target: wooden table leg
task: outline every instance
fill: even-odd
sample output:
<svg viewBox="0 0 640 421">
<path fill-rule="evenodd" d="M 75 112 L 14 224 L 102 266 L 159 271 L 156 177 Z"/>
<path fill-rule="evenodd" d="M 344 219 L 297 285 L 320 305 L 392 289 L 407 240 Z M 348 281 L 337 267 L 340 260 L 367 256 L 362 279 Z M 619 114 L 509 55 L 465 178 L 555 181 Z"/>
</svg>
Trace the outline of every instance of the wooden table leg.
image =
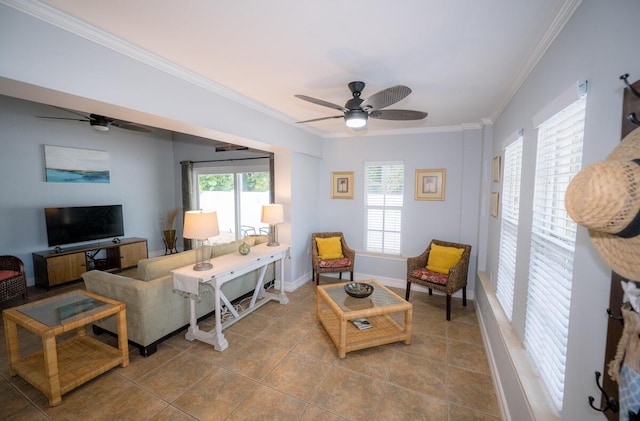
<svg viewBox="0 0 640 421">
<path fill-rule="evenodd" d="M 61 403 L 61 393 L 59 377 L 59 371 L 57 354 L 56 341 L 55 335 L 46 335 L 42 337 L 45 377 L 47 382 L 49 405 L 51 406 L 55 406 Z"/>
<path fill-rule="evenodd" d="M 121 367 L 127 367 L 129 364 L 128 341 L 128 338 L 126 322 L 126 309 L 123 309 L 117 313 L 117 322 L 118 342 L 118 346 L 122 360 Z"/>
<path fill-rule="evenodd" d="M 406 335 L 407 335 L 407 339 L 405 340 L 405 344 L 411 344 L 412 321 L 412 307 L 405 312 L 405 319 L 404 323 Z"/>
<path fill-rule="evenodd" d="M 339 358 L 345 358 L 346 356 L 346 342 L 347 320 L 342 318 L 339 321 L 339 344 L 340 344 L 338 348 Z"/>
<path fill-rule="evenodd" d="M 17 330 L 17 326 L 15 322 L 8 320 L 5 316 L 4 321 L 4 326 L 5 334 L 6 346 L 9 362 L 9 372 L 10 376 L 15 376 L 17 373 L 13 369 L 14 365 L 18 363 L 20 355 L 19 348 L 19 344 Z"/>
</svg>

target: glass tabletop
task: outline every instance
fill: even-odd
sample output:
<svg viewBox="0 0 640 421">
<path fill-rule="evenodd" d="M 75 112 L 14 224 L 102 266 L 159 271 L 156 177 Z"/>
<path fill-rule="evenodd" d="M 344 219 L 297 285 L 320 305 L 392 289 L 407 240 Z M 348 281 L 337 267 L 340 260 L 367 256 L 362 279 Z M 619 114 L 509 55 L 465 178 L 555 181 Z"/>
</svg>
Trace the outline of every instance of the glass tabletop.
<svg viewBox="0 0 640 421">
<path fill-rule="evenodd" d="M 39 322 L 51 327 L 66 323 L 80 318 L 86 315 L 109 306 L 111 304 L 96 299 L 80 293 L 70 293 L 55 298 L 41 301 L 16 309 L 21 313 Z"/>
<path fill-rule="evenodd" d="M 338 286 L 324 289 L 329 296 L 342 310 L 346 312 L 371 308 L 380 307 L 401 303 L 399 299 L 377 285 L 371 284 L 374 288 L 374 292 L 369 296 L 364 298 L 355 298 L 348 295 L 345 291 L 343 286 Z"/>
</svg>

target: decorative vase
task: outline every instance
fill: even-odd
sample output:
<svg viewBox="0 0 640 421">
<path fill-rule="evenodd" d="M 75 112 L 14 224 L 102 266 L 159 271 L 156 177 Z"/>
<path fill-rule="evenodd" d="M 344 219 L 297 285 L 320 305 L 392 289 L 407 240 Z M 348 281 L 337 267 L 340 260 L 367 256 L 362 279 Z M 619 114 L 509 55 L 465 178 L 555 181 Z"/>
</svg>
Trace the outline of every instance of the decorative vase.
<svg viewBox="0 0 640 421">
<path fill-rule="evenodd" d="M 239 247 L 239 252 L 241 255 L 245 255 L 249 254 L 250 250 L 250 246 L 247 243 L 243 241 L 241 245 Z"/>
<path fill-rule="evenodd" d="M 176 244 L 176 230 L 164 230 L 163 233 L 163 240 L 165 244 L 165 255 L 170 254 L 177 253 Z"/>
</svg>

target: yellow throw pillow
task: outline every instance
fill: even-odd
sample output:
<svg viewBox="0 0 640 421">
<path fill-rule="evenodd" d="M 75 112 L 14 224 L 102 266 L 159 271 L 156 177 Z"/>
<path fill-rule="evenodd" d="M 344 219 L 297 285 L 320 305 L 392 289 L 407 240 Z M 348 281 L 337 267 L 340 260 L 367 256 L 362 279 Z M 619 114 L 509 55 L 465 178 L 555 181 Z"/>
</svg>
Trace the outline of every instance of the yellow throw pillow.
<svg viewBox="0 0 640 421">
<path fill-rule="evenodd" d="M 429 271 L 448 274 L 450 269 L 459 263 L 459 262 L 465 249 L 450 247 L 440 246 L 436 244 L 431 244 L 431 247 L 428 258 L 427 266 L 426 266 Z"/>
<path fill-rule="evenodd" d="M 342 251 L 341 241 L 340 237 L 328 237 L 326 238 L 316 237 L 316 241 L 318 250 L 319 258 L 325 260 L 336 259 L 344 257 Z"/>
</svg>

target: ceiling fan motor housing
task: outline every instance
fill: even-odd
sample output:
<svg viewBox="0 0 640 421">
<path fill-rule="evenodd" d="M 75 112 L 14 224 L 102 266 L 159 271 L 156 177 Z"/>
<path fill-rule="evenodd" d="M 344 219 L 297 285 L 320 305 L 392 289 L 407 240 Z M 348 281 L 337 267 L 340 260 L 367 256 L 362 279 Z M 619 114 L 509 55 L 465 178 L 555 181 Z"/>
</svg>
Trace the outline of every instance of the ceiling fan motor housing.
<svg viewBox="0 0 640 421">
<path fill-rule="evenodd" d="M 89 121 L 91 126 L 94 130 L 101 131 L 108 131 L 109 129 L 109 122 L 105 117 L 93 114 L 90 114 L 90 116 Z"/>
<path fill-rule="evenodd" d="M 361 81 L 355 81 L 349 83 L 348 86 L 351 91 L 354 98 L 359 97 L 364 89 L 365 85 L 365 83 Z"/>
</svg>

